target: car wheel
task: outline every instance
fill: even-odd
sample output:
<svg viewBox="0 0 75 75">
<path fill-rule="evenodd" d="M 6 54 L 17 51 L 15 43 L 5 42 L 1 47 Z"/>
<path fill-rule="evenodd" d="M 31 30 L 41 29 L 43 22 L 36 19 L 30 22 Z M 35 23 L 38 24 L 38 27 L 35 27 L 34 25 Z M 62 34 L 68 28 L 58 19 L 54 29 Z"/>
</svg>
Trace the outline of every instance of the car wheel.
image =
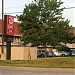
<svg viewBox="0 0 75 75">
<path fill-rule="evenodd" d="M 41 57 L 43 58 L 44 56 L 42 53 Z"/>
<path fill-rule="evenodd" d="M 64 57 L 65 55 L 66 54 L 61 55 Z"/>
</svg>

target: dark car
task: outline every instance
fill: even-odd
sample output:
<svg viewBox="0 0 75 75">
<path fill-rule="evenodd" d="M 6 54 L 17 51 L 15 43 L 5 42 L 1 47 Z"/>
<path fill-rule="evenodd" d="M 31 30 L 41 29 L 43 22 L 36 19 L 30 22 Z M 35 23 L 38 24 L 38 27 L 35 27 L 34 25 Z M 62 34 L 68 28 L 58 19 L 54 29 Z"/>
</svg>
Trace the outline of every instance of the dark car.
<svg viewBox="0 0 75 75">
<path fill-rule="evenodd" d="M 75 56 L 75 50 L 72 50 L 71 55 L 74 56 Z"/>
<path fill-rule="evenodd" d="M 50 58 L 51 57 L 55 57 L 55 55 L 53 51 L 49 51 Z"/>
<path fill-rule="evenodd" d="M 37 56 L 40 57 L 44 57 L 45 55 L 45 51 L 43 50 L 37 50 Z"/>
</svg>

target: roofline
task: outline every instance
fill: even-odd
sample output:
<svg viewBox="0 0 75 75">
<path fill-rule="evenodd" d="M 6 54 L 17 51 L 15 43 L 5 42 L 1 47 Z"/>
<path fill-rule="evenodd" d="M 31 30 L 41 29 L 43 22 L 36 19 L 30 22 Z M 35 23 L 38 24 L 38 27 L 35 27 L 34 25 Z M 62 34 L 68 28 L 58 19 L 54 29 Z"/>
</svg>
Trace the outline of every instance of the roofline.
<svg viewBox="0 0 75 75">
<path fill-rule="evenodd" d="M 18 35 L 14 34 L 14 36 L 21 36 L 23 35 Z M 3 34 L 1 33 L 0 33 L 1 36 Z"/>
</svg>

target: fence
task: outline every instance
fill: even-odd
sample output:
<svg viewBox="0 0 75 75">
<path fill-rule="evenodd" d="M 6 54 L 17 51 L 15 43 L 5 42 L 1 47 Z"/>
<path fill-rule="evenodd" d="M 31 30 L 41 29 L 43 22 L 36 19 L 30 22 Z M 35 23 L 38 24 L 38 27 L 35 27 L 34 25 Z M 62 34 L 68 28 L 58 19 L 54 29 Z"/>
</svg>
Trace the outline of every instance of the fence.
<svg viewBox="0 0 75 75">
<path fill-rule="evenodd" d="M 37 59 L 37 48 L 35 47 L 30 47 L 16 46 L 12 46 L 11 49 L 11 60 L 33 60 Z M 1 45 L 0 48 L 0 52 L 1 60 L 6 60 L 6 46 L 4 46 L 4 53 L 1 53 Z"/>
</svg>

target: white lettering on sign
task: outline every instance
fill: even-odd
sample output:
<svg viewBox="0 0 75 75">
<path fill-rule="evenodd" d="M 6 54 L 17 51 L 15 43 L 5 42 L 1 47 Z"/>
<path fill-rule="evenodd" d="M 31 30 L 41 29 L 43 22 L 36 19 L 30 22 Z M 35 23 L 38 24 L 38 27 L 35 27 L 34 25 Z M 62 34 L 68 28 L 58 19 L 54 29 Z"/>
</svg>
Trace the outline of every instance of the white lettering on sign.
<svg viewBox="0 0 75 75">
<path fill-rule="evenodd" d="M 13 18 L 9 16 L 9 24 L 12 25 L 14 21 L 14 19 Z"/>
<path fill-rule="evenodd" d="M 13 26 L 9 25 L 8 24 L 8 29 L 13 29 Z"/>
<path fill-rule="evenodd" d="M 8 14 L 7 19 L 7 35 L 14 35 L 14 17 L 13 16 L 9 16 Z"/>
</svg>

